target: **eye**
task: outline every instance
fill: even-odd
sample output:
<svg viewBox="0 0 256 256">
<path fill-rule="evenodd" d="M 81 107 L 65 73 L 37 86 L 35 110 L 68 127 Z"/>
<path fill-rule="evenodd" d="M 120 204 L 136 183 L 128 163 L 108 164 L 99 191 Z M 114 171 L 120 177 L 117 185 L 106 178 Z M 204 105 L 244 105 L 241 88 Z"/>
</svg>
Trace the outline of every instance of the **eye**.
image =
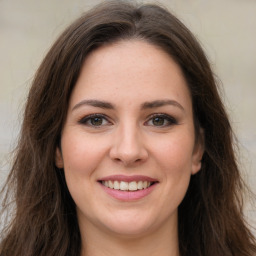
<svg viewBox="0 0 256 256">
<path fill-rule="evenodd" d="M 106 117 L 105 115 L 101 114 L 91 114 L 93 115 L 89 115 L 84 117 L 80 120 L 79 119 L 79 123 L 87 126 L 94 127 L 99 127 L 109 125 L 110 123 Z"/>
<path fill-rule="evenodd" d="M 178 123 L 177 122 L 176 119 L 166 114 L 154 114 L 154 115 L 150 117 L 146 123 L 146 125 L 158 127 L 165 127 L 173 125 Z"/>
</svg>

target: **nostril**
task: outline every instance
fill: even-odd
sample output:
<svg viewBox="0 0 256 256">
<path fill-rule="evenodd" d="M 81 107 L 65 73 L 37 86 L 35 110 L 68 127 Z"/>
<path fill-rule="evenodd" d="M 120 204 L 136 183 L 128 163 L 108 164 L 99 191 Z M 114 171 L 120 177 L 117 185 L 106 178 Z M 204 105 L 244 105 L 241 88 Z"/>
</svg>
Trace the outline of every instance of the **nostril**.
<svg viewBox="0 0 256 256">
<path fill-rule="evenodd" d="M 146 149 L 143 145 L 144 144 L 140 145 L 139 144 L 138 142 L 136 146 L 134 142 L 133 144 L 126 142 L 125 144 L 125 140 L 122 140 L 119 144 L 115 143 L 112 147 L 109 153 L 110 158 L 116 162 L 117 163 L 122 163 L 125 165 L 138 164 L 143 162 L 147 159 L 148 155 L 148 153 Z"/>
</svg>

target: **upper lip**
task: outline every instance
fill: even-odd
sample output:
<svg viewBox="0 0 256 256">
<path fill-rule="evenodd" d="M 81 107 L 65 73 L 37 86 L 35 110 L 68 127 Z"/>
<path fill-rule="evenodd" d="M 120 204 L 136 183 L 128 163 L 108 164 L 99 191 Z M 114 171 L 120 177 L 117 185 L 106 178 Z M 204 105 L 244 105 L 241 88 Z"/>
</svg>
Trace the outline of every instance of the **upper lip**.
<svg viewBox="0 0 256 256">
<path fill-rule="evenodd" d="M 115 181 L 121 181 L 130 182 L 135 181 L 139 182 L 137 181 L 142 181 L 157 182 L 157 180 L 147 176 L 139 175 L 125 176 L 127 175 L 112 175 L 104 177 L 98 180 L 101 181 L 110 181 L 108 180 Z"/>
</svg>

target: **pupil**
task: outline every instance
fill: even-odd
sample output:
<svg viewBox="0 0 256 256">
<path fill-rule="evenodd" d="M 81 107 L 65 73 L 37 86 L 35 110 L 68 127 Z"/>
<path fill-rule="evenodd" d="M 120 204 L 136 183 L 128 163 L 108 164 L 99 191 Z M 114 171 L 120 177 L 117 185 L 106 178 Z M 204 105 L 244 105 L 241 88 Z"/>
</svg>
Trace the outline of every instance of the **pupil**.
<svg viewBox="0 0 256 256">
<path fill-rule="evenodd" d="M 155 117 L 153 120 L 153 124 L 157 126 L 163 125 L 164 123 L 164 118 L 160 117 Z"/>
<path fill-rule="evenodd" d="M 97 126 L 102 125 L 102 118 L 98 117 L 95 117 L 91 119 L 91 121 L 92 125 Z"/>
</svg>

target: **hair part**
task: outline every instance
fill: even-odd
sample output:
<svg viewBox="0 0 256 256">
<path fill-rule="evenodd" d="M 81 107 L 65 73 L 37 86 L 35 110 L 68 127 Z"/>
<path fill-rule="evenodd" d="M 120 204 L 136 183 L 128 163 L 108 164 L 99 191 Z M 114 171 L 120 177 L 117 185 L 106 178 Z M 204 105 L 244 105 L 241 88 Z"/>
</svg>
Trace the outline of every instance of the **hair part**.
<svg viewBox="0 0 256 256">
<path fill-rule="evenodd" d="M 122 1 L 109 1 L 96 7 L 83 15 L 67 28 L 54 44 L 43 61 L 36 74 L 29 93 L 21 132 L 12 169 L 6 185 L 8 193 L 14 190 L 15 206 L 15 214 L 0 246 L 0 255 L 11 256 L 25 255 L 27 256 L 60 255 L 78 256 L 81 249 L 81 241 L 75 206 L 67 188 L 63 171 L 55 166 L 55 152 L 60 142 L 61 133 L 66 117 L 70 96 L 78 78 L 86 56 L 91 52 L 104 45 L 124 40 L 143 40 L 162 49 L 172 57 L 182 70 L 191 94 L 196 131 L 199 135 L 200 128 L 204 130 L 205 152 L 202 161 L 202 170 L 192 177 L 187 193 L 179 208 L 179 233 L 180 253 L 184 256 L 211 256 L 222 255 L 251 256 L 256 253 L 255 239 L 245 223 L 242 211 L 243 210 L 242 193 L 244 186 L 236 163 L 233 134 L 230 123 L 219 95 L 216 83 L 208 61 L 198 42 L 187 28 L 173 15 L 163 8 L 156 5 L 138 5 Z"/>
</svg>

